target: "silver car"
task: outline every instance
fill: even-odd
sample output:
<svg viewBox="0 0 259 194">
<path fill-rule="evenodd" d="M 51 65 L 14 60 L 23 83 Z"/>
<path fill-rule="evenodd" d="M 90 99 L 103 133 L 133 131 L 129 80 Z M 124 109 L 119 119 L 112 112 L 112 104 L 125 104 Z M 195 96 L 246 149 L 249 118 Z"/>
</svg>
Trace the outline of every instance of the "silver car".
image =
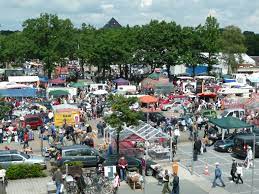
<svg viewBox="0 0 259 194">
<path fill-rule="evenodd" d="M 33 164 L 43 166 L 41 167 L 46 168 L 46 163 L 44 159 L 44 157 L 40 156 L 33 155 L 29 155 L 18 151 L 16 150 L 4 150 L 0 151 L 0 164 L 3 168 L 7 168 L 12 164 Z"/>
</svg>

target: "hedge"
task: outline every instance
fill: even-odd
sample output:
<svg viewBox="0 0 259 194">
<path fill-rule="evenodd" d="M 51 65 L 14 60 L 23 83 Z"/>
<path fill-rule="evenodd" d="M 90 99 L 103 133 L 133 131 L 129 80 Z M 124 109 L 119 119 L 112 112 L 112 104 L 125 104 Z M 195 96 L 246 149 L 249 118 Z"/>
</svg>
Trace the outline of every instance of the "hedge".
<svg viewBox="0 0 259 194">
<path fill-rule="evenodd" d="M 12 180 L 17 179 L 33 178 L 36 177 L 46 177 L 46 175 L 43 171 L 42 167 L 40 165 L 24 164 L 14 164 L 9 166 L 6 172 L 6 176 L 7 178 Z"/>
</svg>

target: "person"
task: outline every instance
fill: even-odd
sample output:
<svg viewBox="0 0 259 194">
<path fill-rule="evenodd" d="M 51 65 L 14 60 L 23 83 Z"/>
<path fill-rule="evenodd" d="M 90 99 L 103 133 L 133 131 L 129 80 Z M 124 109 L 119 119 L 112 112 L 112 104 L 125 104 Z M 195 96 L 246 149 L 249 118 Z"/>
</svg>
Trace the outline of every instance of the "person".
<svg viewBox="0 0 259 194">
<path fill-rule="evenodd" d="M 237 177 L 236 184 L 240 183 L 239 182 L 240 179 L 242 184 L 243 184 L 243 181 L 241 177 L 243 176 L 243 170 L 242 165 L 240 162 L 237 167 L 236 174 L 237 172 Z"/>
<path fill-rule="evenodd" d="M 165 170 L 165 174 L 163 178 L 163 182 L 164 186 L 163 184 L 162 194 L 169 193 L 170 193 L 169 184 L 169 177 L 168 170 Z"/>
<path fill-rule="evenodd" d="M 62 182 L 63 178 L 62 180 L 62 173 L 60 169 L 58 168 L 56 172 L 54 174 L 52 178 L 54 182 L 55 180 L 56 188 L 56 194 L 60 194 L 61 192 L 60 193 Z"/>
<path fill-rule="evenodd" d="M 231 169 L 231 173 L 230 171 L 232 182 L 235 182 L 236 177 L 237 178 L 235 174 L 236 174 L 237 168 L 237 161 L 236 163 L 235 159 L 231 160 L 233 161 L 232 164 Z"/>
<path fill-rule="evenodd" d="M 245 161 L 247 164 L 246 170 L 247 169 L 249 169 L 251 165 L 252 166 L 253 165 L 252 162 L 253 158 L 253 154 L 252 150 L 250 146 L 248 146 L 247 151 L 247 156 L 245 160 Z"/>
<path fill-rule="evenodd" d="M 29 142 L 28 144 L 29 140 L 29 136 L 27 131 L 25 131 L 24 134 L 24 144 L 23 148 L 26 149 L 24 148 L 29 147 Z"/>
<path fill-rule="evenodd" d="M 215 171 L 215 175 L 213 183 L 213 187 L 217 186 L 216 185 L 217 178 L 218 179 L 219 179 L 222 185 L 222 187 L 225 187 L 225 185 L 222 179 L 222 172 L 219 166 L 219 165 L 218 161 L 215 165 L 216 165 Z"/>
<path fill-rule="evenodd" d="M 178 177 L 176 172 L 175 171 L 173 175 L 174 177 L 172 185 L 173 183 L 172 187 L 173 185 L 172 189 L 172 193 L 170 194 L 179 194 L 179 189 L 180 191 L 179 184 L 179 177 Z"/>
<path fill-rule="evenodd" d="M 126 180 L 126 169 L 128 165 L 128 163 L 124 156 L 123 155 L 120 159 L 119 158 L 118 165 L 120 172 L 120 177 L 122 181 L 125 180 Z"/>
<path fill-rule="evenodd" d="M 113 193 L 116 194 L 119 186 L 120 186 L 120 179 L 118 173 L 114 173 L 114 177 L 115 177 L 113 181 Z"/>
</svg>

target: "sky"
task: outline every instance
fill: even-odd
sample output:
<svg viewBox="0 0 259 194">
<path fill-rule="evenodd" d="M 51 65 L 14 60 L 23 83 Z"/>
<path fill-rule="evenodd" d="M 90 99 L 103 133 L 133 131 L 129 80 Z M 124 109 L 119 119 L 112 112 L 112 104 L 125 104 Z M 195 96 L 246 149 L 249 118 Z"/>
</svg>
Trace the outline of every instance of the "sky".
<svg viewBox="0 0 259 194">
<path fill-rule="evenodd" d="M 49 13 L 56 14 L 62 18 L 70 18 L 76 27 L 80 27 L 83 22 L 99 28 L 105 25 L 112 16 L 122 25 L 140 25 L 149 23 L 151 19 L 174 21 L 179 24 L 185 26 L 195 26 L 204 23 L 207 16 L 211 15 L 217 18 L 221 28 L 230 25 L 234 25 L 238 26 L 244 31 L 254 31 L 259 34 L 259 0 L 0 0 L 0 30 L 22 30 L 22 22 L 29 18 L 39 17 L 40 13 Z"/>
</svg>

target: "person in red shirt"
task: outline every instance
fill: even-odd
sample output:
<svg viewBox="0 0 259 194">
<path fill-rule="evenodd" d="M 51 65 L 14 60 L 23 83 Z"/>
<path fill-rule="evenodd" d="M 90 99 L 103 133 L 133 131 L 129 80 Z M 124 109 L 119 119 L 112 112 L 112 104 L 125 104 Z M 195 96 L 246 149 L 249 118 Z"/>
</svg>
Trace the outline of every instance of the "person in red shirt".
<svg viewBox="0 0 259 194">
<path fill-rule="evenodd" d="M 27 130 L 24 134 L 24 147 L 23 145 L 24 148 L 29 147 L 29 142 L 28 144 L 29 140 L 29 136 Z"/>
<path fill-rule="evenodd" d="M 126 168 L 128 167 L 128 163 L 124 156 L 123 156 L 119 159 L 118 164 L 118 166 L 120 171 L 120 175 L 121 181 L 126 180 Z"/>
</svg>

